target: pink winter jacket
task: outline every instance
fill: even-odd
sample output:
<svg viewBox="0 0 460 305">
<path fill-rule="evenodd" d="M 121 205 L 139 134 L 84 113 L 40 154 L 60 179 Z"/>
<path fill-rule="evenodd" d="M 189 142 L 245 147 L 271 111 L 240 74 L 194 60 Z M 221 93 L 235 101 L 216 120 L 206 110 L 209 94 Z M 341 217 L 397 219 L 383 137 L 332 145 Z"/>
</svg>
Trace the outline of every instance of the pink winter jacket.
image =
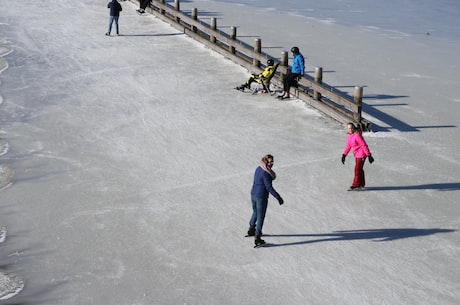
<svg viewBox="0 0 460 305">
<path fill-rule="evenodd" d="M 355 158 L 363 158 L 367 157 L 371 155 L 371 152 L 370 152 L 367 144 L 364 139 L 362 135 L 358 133 L 348 134 L 346 146 L 343 152 L 344 155 L 347 155 L 349 153 L 350 149 L 353 149 L 353 153 Z"/>
</svg>

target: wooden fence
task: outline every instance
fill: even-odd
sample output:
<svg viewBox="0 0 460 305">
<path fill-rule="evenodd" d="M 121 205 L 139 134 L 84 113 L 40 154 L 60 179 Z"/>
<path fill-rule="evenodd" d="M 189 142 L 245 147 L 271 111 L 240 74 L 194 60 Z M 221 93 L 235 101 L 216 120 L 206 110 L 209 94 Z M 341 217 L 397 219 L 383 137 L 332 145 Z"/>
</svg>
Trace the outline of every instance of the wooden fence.
<svg viewBox="0 0 460 305">
<path fill-rule="evenodd" d="M 194 7 L 189 14 L 180 11 L 180 0 L 175 0 L 172 6 L 164 0 L 151 0 L 150 5 L 146 8 L 146 12 L 154 15 L 179 30 L 204 44 L 211 49 L 221 54 L 250 71 L 261 72 L 267 59 L 271 58 L 276 62 L 280 63 L 276 74 L 271 83 L 282 87 L 282 80 L 289 68 L 288 61 L 288 52 L 282 51 L 279 60 L 262 51 L 262 44 L 261 39 L 257 38 L 252 46 L 238 39 L 236 26 L 230 27 L 230 34 L 219 30 L 217 26 L 217 18 L 210 17 L 210 25 L 198 19 L 198 10 Z M 293 95 L 332 118 L 344 124 L 351 121 L 361 124 L 364 131 L 370 131 L 371 123 L 362 118 L 362 105 L 363 87 L 356 86 L 352 97 L 323 82 L 322 67 L 316 67 L 313 76 L 305 74 L 299 82 L 298 88 L 291 88 Z M 137 4 L 138 0 L 128 0 Z"/>
</svg>

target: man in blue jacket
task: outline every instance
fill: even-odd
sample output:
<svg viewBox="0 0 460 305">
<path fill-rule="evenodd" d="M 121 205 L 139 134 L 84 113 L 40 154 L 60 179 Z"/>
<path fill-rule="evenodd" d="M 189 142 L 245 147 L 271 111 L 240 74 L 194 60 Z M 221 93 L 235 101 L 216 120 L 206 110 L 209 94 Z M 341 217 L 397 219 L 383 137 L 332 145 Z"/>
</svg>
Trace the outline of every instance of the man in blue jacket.
<svg viewBox="0 0 460 305">
<path fill-rule="evenodd" d="M 300 52 L 298 47 L 291 47 L 291 51 L 293 54 L 293 63 L 291 69 L 287 74 L 283 81 L 283 90 L 284 90 L 282 94 L 277 97 L 280 99 L 285 99 L 290 98 L 290 90 L 291 86 L 295 86 L 300 79 L 304 74 L 305 65 L 303 56 Z"/>
<path fill-rule="evenodd" d="M 277 199 L 281 206 L 284 202 L 282 198 L 272 186 L 272 181 L 277 178 L 275 172 L 271 169 L 274 163 L 273 156 L 268 154 L 262 158 L 260 164 L 256 169 L 254 175 L 254 180 L 251 192 L 251 199 L 253 212 L 250 219 L 249 224 L 250 225 L 247 236 L 255 236 L 255 247 L 265 244 L 265 241 L 261 239 L 262 233 L 262 229 L 268 204 L 268 198 L 270 194 Z"/>
</svg>

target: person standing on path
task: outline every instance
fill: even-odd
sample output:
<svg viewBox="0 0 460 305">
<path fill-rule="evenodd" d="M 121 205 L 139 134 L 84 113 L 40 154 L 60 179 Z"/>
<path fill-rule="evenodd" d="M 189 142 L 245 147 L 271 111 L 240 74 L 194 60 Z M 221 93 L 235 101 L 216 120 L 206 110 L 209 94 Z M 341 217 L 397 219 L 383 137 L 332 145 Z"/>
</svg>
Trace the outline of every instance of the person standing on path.
<svg viewBox="0 0 460 305">
<path fill-rule="evenodd" d="M 110 10 L 110 15 L 108 27 L 108 30 L 105 35 L 110 37 L 113 22 L 115 22 L 116 28 L 116 34 L 119 35 L 119 26 L 118 22 L 120 14 L 121 10 L 122 12 L 122 7 L 120 3 L 116 0 L 112 0 L 112 1 L 108 3 L 107 8 L 111 9 Z"/>
<path fill-rule="evenodd" d="M 249 223 L 249 228 L 247 236 L 255 236 L 255 246 L 259 246 L 265 244 L 265 241 L 261 239 L 263 225 L 268 204 L 268 198 L 270 194 L 277 199 L 281 206 L 284 202 L 282 198 L 272 186 L 272 181 L 276 179 L 276 175 L 272 168 L 274 161 L 274 157 L 268 153 L 262 159 L 254 174 L 254 179 L 251 191 L 252 213 Z"/>
<path fill-rule="evenodd" d="M 372 163 L 374 162 L 374 158 L 372 156 L 367 144 L 362 135 L 361 129 L 356 127 L 353 123 L 347 123 L 347 142 L 344 150 L 342 156 L 342 164 L 345 164 L 345 159 L 352 148 L 355 159 L 354 177 L 353 182 L 348 191 L 357 190 L 365 190 L 365 175 L 363 170 L 365 161 L 368 156 L 369 162 Z"/>
<path fill-rule="evenodd" d="M 293 63 L 291 68 L 283 80 L 283 90 L 282 94 L 277 97 L 282 100 L 290 98 L 290 90 L 291 86 L 296 86 L 301 77 L 304 75 L 305 65 L 305 60 L 298 47 L 295 46 L 290 49 L 293 55 Z"/>
</svg>

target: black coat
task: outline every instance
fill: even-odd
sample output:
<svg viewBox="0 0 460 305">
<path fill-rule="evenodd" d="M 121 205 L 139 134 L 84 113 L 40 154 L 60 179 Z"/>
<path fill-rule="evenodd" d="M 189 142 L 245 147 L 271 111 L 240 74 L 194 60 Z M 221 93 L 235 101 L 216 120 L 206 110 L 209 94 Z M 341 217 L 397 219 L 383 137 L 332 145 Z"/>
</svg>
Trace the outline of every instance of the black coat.
<svg viewBox="0 0 460 305">
<path fill-rule="evenodd" d="M 110 16 L 119 16 L 120 12 L 122 9 L 121 4 L 116 1 L 118 0 L 112 0 L 112 1 L 108 3 L 107 7 L 110 8 Z"/>
</svg>

